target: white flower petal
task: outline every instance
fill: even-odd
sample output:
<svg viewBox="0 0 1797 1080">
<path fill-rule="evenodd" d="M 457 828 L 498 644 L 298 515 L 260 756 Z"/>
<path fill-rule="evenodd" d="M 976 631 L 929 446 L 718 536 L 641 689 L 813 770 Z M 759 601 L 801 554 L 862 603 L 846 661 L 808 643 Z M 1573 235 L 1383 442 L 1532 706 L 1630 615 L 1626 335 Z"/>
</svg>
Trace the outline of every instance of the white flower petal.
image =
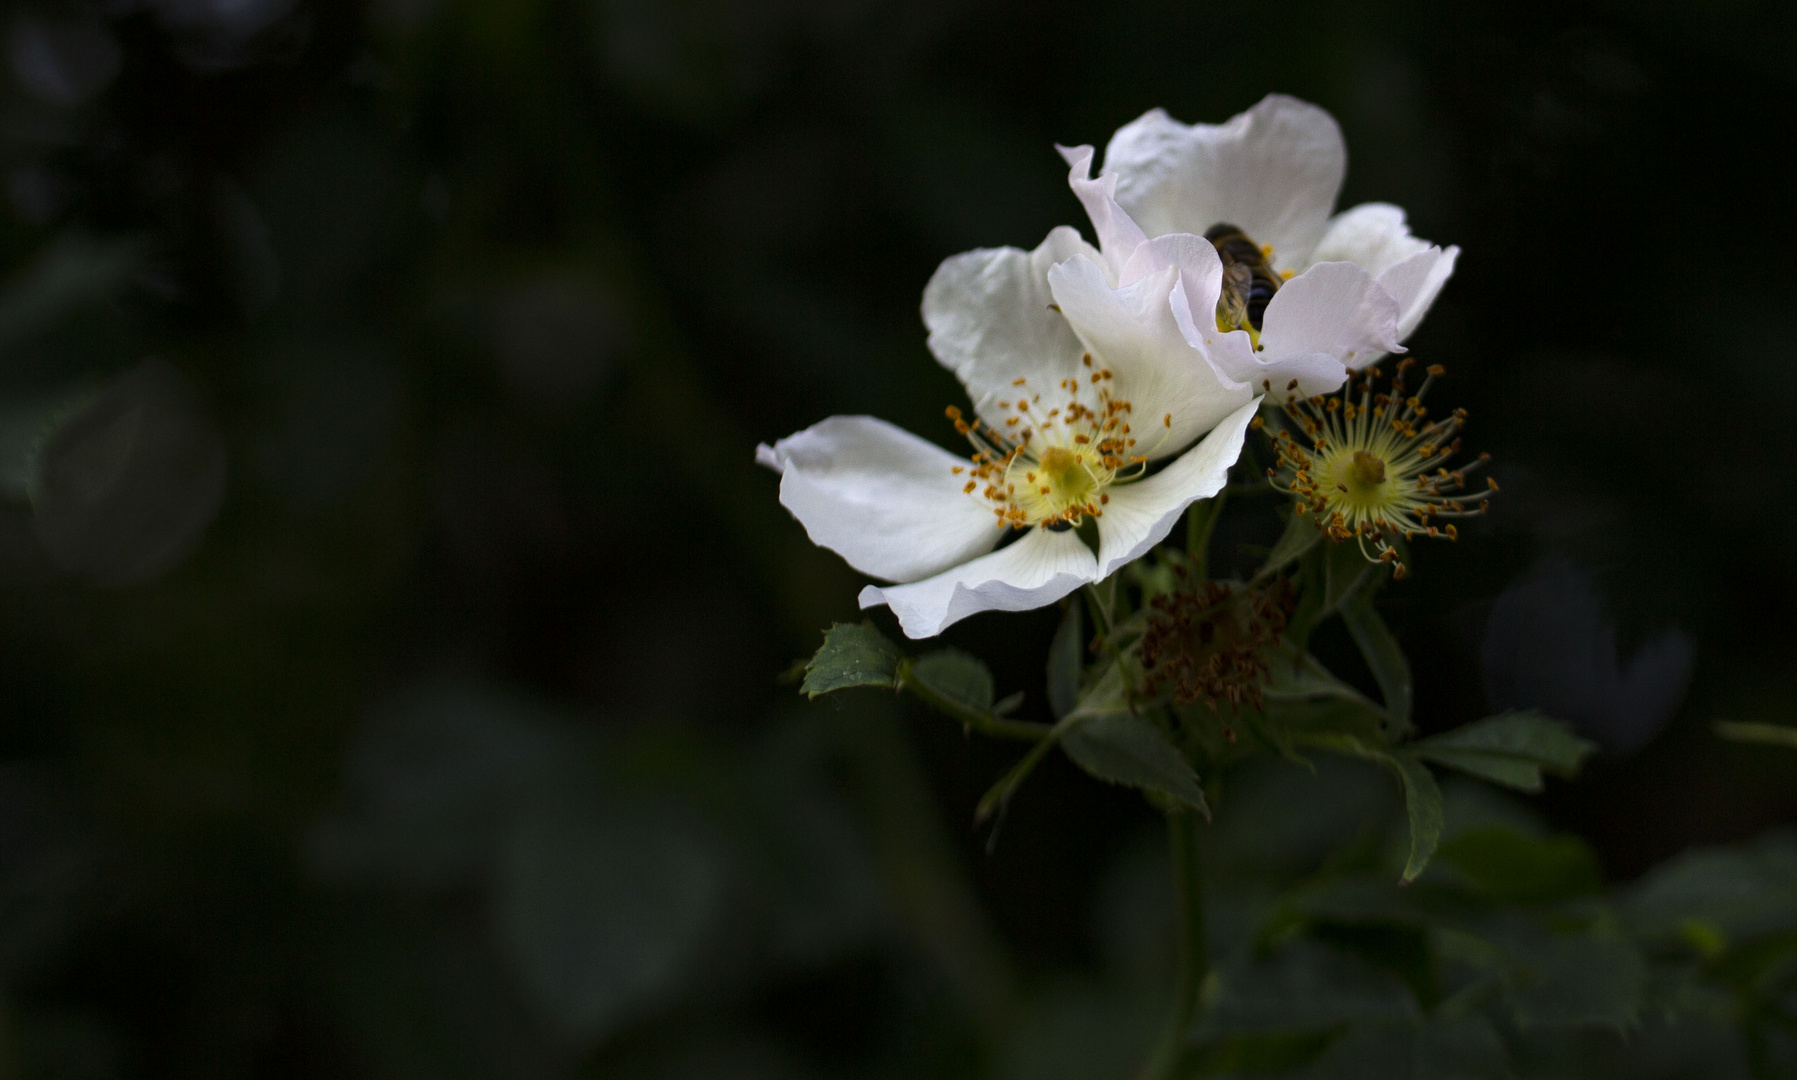
<svg viewBox="0 0 1797 1080">
<path fill-rule="evenodd" d="M 1069 184 L 1091 219 L 1106 266 L 1114 282 L 1122 265 L 1147 238 L 1141 228 L 1115 200 L 1118 178 L 1114 173 L 1106 173 L 1096 180 L 1090 179 L 1090 169 L 1095 150 L 1089 146 L 1071 148 L 1056 146 L 1070 167 Z"/>
<path fill-rule="evenodd" d="M 1396 205 L 1367 202 L 1334 216 L 1312 256 L 1315 262 L 1343 261 L 1355 263 L 1376 277 L 1386 269 L 1430 247 L 1428 242 L 1412 236 L 1407 225 L 1405 212 Z"/>
<path fill-rule="evenodd" d="M 1412 333 L 1451 274 L 1460 249 L 1453 247 L 1446 250 L 1411 235 L 1402 209 L 1389 204 L 1373 203 L 1359 205 L 1333 218 L 1313 257 L 1315 261 L 1347 261 L 1357 264 L 1375 276 L 1397 302 L 1399 311 L 1397 340 L 1402 341 Z"/>
<path fill-rule="evenodd" d="M 1182 125 L 1157 108 L 1116 132 L 1105 151 L 1104 170 L 1120 174 L 1115 198 L 1149 236 L 1180 232 L 1200 234 L 1219 223 L 1235 224 L 1256 242 L 1273 245 L 1278 268 L 1295 269 L 1305 266 L 1323 233 L 1346 169 L 1346 150 L 1339 128 L 1326 110 L 1290 97 L 1271 95 L 1223 125 Z"/>
<path fill-rule="evenodd" d="M 1401 349 L 1396 336 L 1398 309 L 1395 299 L 1364 270 L 1350 262 L 1319 263 L 1284 284 L 1273 297 L 1265 312 L 1261 342 L 1266 357 L 1273 363 L 1298 363 L 1308 354 L 1325 355 L 1350 368 L 1364 368 L 1382 356 Z"/>
<path fill-rule="evenodd" d="M 986 610 L 1021 611 L 1048 605 L 1096 578 L 1096 559 L 1073 531 L 1055 532 L 1037 527 L 1011 545 L 927 579 L 904 585 L 863 588 L 859 600 L 863 609 L 885 603 L 893 610 L 906 634 L 912 638 L 932 637 L 956 621 Z"/>
<path fill-rule="evenodd" d="M 951 470 L 967 461 L 887 422 L 867 416 L 837 416 L 757 451 L 757 461 L 781 471 L 780 501 L 806 529 L 813 542 L 838 553 L 855 569 L 876 577 L 902 582 L 919 580 L 990 551 L 1003 534 L 1003 528 L 985 504 L 961 491 L 966 479 Z"/>
<path fill-rule="evenodd" d="M 1400 312 L 1395 338 L 1399 342 L 1405 341 L 1420 323 L 1453 271 L 1460 249 L 1455 245 L 1444 250 L 1433 246 L 1383 271 L 1378 278 L 1380 284 L 1394 297 Z"/>
<path fill-rule="evenodd" d="M 1332 393 L 1346 382 L 1346 368 L 1343 361 L 1326 352 L 1307 352 L 1279 355 L 1255 351 L 1248 345 L 1245 333 L 1237 331 L 1221 336 L 1228 339 L 1213 347 L 1213 362 L 1229 377 L 1245 384 L 1255 393 L 1264 394 L 1274 401 L 1283 402 L 1293 397 L 1300 398 Z"/>
<path fill-rule="evenodd" d="M 1246 432 L 1260 404 L 1259 397 L 1240 407 L 1215 427 L 1200 443 L 1153 476 L 1136 483 L 1111 487 L 1109 500 L 1097 520 L 1101 540 L 1098 575 L 1100 580 L 1142 555 L 1168 535 L 1183 512 L 1193 502 L 1216 495 L 1225 484 L 1228 471 L 1240 455 Z"/>
<path fill-rule="evenodd" d="M 1157 458 L 1175 454 L 1253 396 L 1248 386 L 1225 379 L 1200 350 L 1190 344 L 1175 318 L 1171 296 L 1180 272 L 1171 266 L 1118 288 L 1111 288 L 1099 266 L 1087 256 L 1077 256 L 1052 268 L 1049 277 L 1053 294 L 1075 332 L 1095 356 L 1095 367 L 1112 370 L 1111 397 L 1131 403 L 1129 418 L 1138 442 L 1131 452 Z"/>
<path fill-rule="evenodd" d="M 1078 254 L 1099 255 L 1073 228 L 1059 227 L 1030 253 L 1014 248 L 978 249 L 955 256 L 941 263 L 925 289 L 921 311 L 929 333 L 928 346 L 943 366 L 954 372 L 967 389 L 978 415 L 989 424 L 1002 424 L 1006 414 L 995 405 L 1013 391 L 1013 380 L 1026 377 L 1034 391 L 1053 390 L 1061 380 L 1077 372 L 1084 349 L 1062 316 L 1049 307 L 1054 303 L 1046 278 L 1050 266 Z"/>
</svg>

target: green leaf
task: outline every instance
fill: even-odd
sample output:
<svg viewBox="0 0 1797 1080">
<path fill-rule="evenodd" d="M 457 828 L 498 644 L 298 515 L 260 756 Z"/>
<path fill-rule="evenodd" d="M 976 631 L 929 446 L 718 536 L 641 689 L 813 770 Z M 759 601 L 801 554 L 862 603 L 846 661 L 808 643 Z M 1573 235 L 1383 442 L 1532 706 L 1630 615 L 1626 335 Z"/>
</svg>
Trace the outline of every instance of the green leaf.
<svg viewBox="0 0 1797 1080">
<path fill-rule="evenodd" d="M 1129 712 L 1131 707 L 1126 688 L 1122 666 L 1117 663 L 1110 663 L 1096 678 L 1080 697 L 1072 710 L 1065 719 L 1079 722 L 1082 718 Z"/>
<path fill-rule="evenodd" d="M 1413 881 L 1427 866 L 1440 841 L 1444 825 L 1444 814 L 1440 789 L 1426 766 L 1407 753 L 1393 753 L 1350 735 L 1328 732 L 1308 732 L 1301 735 L 1301 742 L 1323 749 L 1379 763 L 1396 772 L 1403 786 L 1411 837 L 1410 850 L 1401 879 L 1403 885 Z"/>
<path fill-rule="evenodd" d="M 1062 744 L 1069 757 L 1084 770 L 1100 780 L 1130 786 L 1161 795 L 1193 808 L 1208 817 L 1209 811 L 1197 775 L 1184 757 L 1153 724 L 1125 712 L 1091 716 L 1063 735 Z"/>
<path fill-rule="evenodd" d="M 1416 1020 L 1419 1011 L 1414 995 L 1400 978 L 1356 956 L 1303 936 L 1272 948 L 1230 949 L 1221 955 L 1212 985 L 1205 989 L 1206 1007 L 1200 1021 L 1199 1036 L 1208 1042 L 1218 1037 L 1339 1029 L 1353 1024 Z"/>
<path fill-rule="evenodd" d="M 140 240 L 102 241 L 69 234 L 50 245 L 22 275 L 12 281 L 0 300 L 0 350 L 8 350 L 88 307 L 104 300 L 140 272 L 151 245 Z"/>
<path fill-rule="evenodd" d="M 1505 992 L 1519 1025 L 1559 1027 L 1582 1025 L 1602 1025 L 1624 1030 L 1638 1018 L 1647 976 L 1646 966 L 1634 946 L 1619 937 L 1590 931 L 1555 933 L 1517 921 L 1493 937 L 1515 961 L 1504 973 Z"/>
<path fill-rule="evenodd" d="M 855 687 L 894 688 L 897 668 L 902 656 L 898 647 L 870 625 L 837 623 L 826 632 L 824 643 L 807 665 L 801 692 L 813 698 L 822 694 Z"/>
<path fill-rule="evenodd" d="M 1406 656 L 1386 625 L 1372 605 L 1370 594 L 1362 593 L 1358 600 L 1343 611 L 1343 619 L 1355 643 L 1378 682 L 1393 735 L 1410 732 L 1413 701 L 1412 676 Z"/>
<path fill-rule="evenodd" d="M 1511 1075 L 1503 1040 L 1483 1016 L 1445 1016 L 1439 1011 L 1418 1027 L 1410 1058 L 1412 1080 L 1436 1080 L 1451 1076 L 1457 1080 L 1500 1080 Z"/>
<path fill-rule="evenodd" d="M 1776 832 L 1749 843 L 1730 847 L 1690 850 L 1653 869 L 1631 889 L 1624 907 L 1625 919 L 1636 934 L 1653 937 L 1677 935 L 1689 920 L 1702 920 L 1729 942 L 1797 927 L 1797 838 L 1787 832 Z"/>
<path fill-rule="evenodd" d="M 1266 697 L 1287 700 L 1323 697 L 1365 701 L 1369 707 L 1377 708 L 1356 690 L 1336 677 L 1309 653 L 1295 654 L 1283 648 L 1273 652 L 1270 658 L 1268 682 L 1263 692 Z"/>
<path fill-rule="evenodd" d="M 1562 724 L 1532 711 L 1505 713 L 1412 743 L 1409 750 L 1421 758 L 1520 790 L 1534 792 L 1542 789 L 1542 769 L 1561 775 L 1572 775 L 1596 745 L 1575 735 Z"/>
<path fill-rule="evenodd" d="M 96 395 L 92 387 L 81 388 L 45 396 L 14 405 L 0 415 L 0 493 L 9 498 L 23 500 L 30 497 L 35 487 L 43 448 L 53 434 Z"/>
<path fill-rule="evenodd" d="M 1742 989 L 1769 989 L 1766 984 L 1797 968 L 1797 930 L 1791 930 L 1741 943 L 1713 961 L 1709 967 L 1709 975 Z"/>
<path fill-rule="evenodd" d="M 990 712 L 994 699 L 994 683 L 986 664 L 974 657 L 957 649 L 943 649 L 920 657 L 912 665 L 910 675 L 932 689 L 976 711 Z"/>
<path fill-rule="evenodd" d="M 1432 762 L 1497 784 L 1528 793 L 1539 793 L 1544 787 L 1542 772 L 1538 763 L 1511 755 L 1473 751 L 1431 748 L 1423 748 L 1415 747 L 1418 756 Z"/>
<path fill-rule="evenodd" d="M 1408 755 L 1395 755 L 1388 758 L 1403 782 L 1411 839 L 1410 852 L 1401 880 L 1403 884 L 1414 881 L 1426 867 L 1439 843 L 1444 822 L 1440 790 L 1426 766 Z"/>
<path fill-rule="evenodd" d="M 1060 625 L 1050 645 L 1047 663 L 1047 697 L 1054 715 L 1057 719 L 1072 711 L 1077 702 L 1084 650 L 1083 613 L 1082 606 L 1075 597 L 1075 602 L 1069 603 Z"/>
<path fill-rule="evenodd" d="M 1263 690 L 1264 710 L 1270 725 L 1283 739 L 1299 731 L 1318 732 L 1330 731 L 1373 742 L 1382 740 L 1385 712 L 1354 688 L 1338 679 L 1309 654 L 1296 654 L 1282 650 L 1272 656 L 1268 684 Z"/>
<path fill-rule="evenodd" d="M 702 965 L 703 947 L 716 922 L 727 913 L 728 861 L 717 841 L 698 826 L 674 812 L 586 813 L 551 804 L 521 817 L 500 861 L 495 913 L 499 940 L 531 998 L 568 1032 L 594 1039 L 667 1001 Z"/>
<path fill-rule="evenodd" d="M 1713 725 L 1717 735 L 1734 741 L 1767 744 L 1797 749 L 1797 725 L 1751 722 L 1718 721 Z"/>
<path fill-rule="evenodd" d="M 1199 1063 L 1191 1076 L 1227 1076 L 1242 1073 L 1269 1073 L 1293 1070 L 1314 1061 L 1336 1037 L 1335 1031 L 1326 1029 L 1318 1031 L 1257 1033 L 1207 1041 L 1199 1050 Z"/>
<path fill-rule="evenodd" d="M 1486 826 L 1457 833 L 1441 845 L 1436 858 L 1460 871 L 1480 891 L 1501 902 L 1525 904 L 1567 899 L 1599 892 L 1602 886 L 1601 870 L 1588 847 L 1575 836 L 1533 837 L 1504 826 Z"/>
</svg>

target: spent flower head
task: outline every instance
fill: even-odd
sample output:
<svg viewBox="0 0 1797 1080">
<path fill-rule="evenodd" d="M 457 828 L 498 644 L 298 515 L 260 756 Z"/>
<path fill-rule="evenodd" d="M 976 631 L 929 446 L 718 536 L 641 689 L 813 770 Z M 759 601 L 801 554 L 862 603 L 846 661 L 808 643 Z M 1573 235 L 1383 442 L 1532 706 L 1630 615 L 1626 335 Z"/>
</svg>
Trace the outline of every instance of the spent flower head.
<svg viewBox="0 0 1797 1080">
<path fill-rule="evenodd" d="M 1279 645 L 1296 604 L 1296 588 L 1288 578 L 1279 577 L 1266 582 L 1240 586 L 1218 581 L 1197 582 L 1153 598 L 1138 652 L 1150 691 L 1167 690 L 1178 705 L 1205 704 L 1214 714 L 1222 703 L 1237 711 L 1245 704 L 1262 709 L 1262 689 L 1270 676 L 1273 650 Z M 1187 577 L 1183 566 L 1174 569 L 1180 579 Z"/>
</svg>

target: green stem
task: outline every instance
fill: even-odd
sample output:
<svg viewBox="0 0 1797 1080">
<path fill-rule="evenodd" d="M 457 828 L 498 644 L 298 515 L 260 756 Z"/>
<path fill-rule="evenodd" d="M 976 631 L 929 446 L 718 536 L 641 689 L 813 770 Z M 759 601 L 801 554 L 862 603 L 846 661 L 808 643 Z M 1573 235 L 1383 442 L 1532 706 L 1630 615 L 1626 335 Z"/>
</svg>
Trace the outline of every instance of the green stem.
<svg viewBox="0 0 1797 1080">
<path fill-rule="evenodd" d="M 1026 752 L 1025 756 L 1003 777 L 988 790 L 976 806 L 975 822 L 984 822 L 1006 802 L 1014 791 L 1071 728 L 1087 719 L 1087 714 L 1076 711 L 1058 722 Z"/>
<path fill-rule="evenodd" d="M 1192 570 L 1201 582 L 1208 578 L 1208 550 L 1212 534 L 1231 490 L 1227 485 L 1212 498 L 1192 505 L 1188 512 L 1187 523 L 1187 553 L 1192 565 Z"/>
<path fill-rule="evenodd" d="M 1106 652 L 1119 667 L 1119 671 L 1125 675 L 1127 684 L 1127 671 L 1123 666 L 1123 655 L 1116 641 L 1115 604 L 1118 577 L 1114 574 L 1107 581 L 1108 590 L 1102 593 L 1097 585 L 1087 584 L 1084 588 L 1088 603 L 1100 631 L 1098 639 Z"/>
<path fill-rule="evenodd" d="M 1200 991 L 1208 968 L 1204 924 L 1201 866 L 1196 843 L 1196 816 L 1190 812 L 1176 811 L 1167 814 L 1171 864 L 1175 888 L 1175 961 L 1173 1002 L 1167 1022 L 1137 1080 L 1172 1080 L 1179 1075 L 1179 1068 L 1186 1054 L 1188 1033 L 1198 1010 Z"/>
<path fill-rule="evenodd" d="M 900 688 L 912 694 L 933 708 L 959 721 L 967 727 L 989 736 L 1036 742 L 1044 740 L 1052 730 L 1049 725 L 1024 721 L 1009 720 L 984 711 L 972 709 L 965 704 L 938 691 L 912 674 L 913 661 L 907 659 L 901 663 L 897 675 L 897 682 Z"/>
<path fill-rule="evenodd" d="M 1108 597 L 1099 591 L 1098 585 L 1089 583 L 1083 588 L 1094 616 L 1094 620 L 1099 624 L 1100 633 L 1108 640 L 1113 630 L 1113 616 L 1112 605 L 1115 593 L 1115 575 L 1106 582 L 1111 593 Z"/>
</svg>

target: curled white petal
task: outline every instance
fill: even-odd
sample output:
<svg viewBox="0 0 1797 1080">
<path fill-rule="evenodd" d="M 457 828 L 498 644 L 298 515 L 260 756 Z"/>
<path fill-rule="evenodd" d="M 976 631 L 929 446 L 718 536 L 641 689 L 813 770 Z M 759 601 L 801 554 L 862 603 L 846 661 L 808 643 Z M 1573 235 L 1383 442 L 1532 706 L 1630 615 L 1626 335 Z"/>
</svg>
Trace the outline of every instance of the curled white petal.
<svg viewBox="0 0 1797 1080">
<path fill-rule="evenodd" d="M 1392 296 L 1398 304 L 1397 340 L 1402 341 L 1416 328 L 1454 269 L 1459 249 L 1453 246 L 1446 250 L 1411 235 L 1403 209 L 1389 204 L 1371 203 L 1358 206 L 1335 216 L 1315 252 L 1314 261 L 1348 261 L 1367 269 Z"/>
<path fill-rule="evenodd" d="M 858 600 L 863 608 L 884 604 L 891 608 L 910 638 L 931 638 L 956 621 L 986 610 L 1019 611 L 1045 606 L 1096 578 L 1096 559 L 1073 531 L 1055 532 L 1036 527 L 1013 544 L 929 578 L 904 585 L 864 587 Z"/>
<path fill-rule="evenodd" d="M 780 501 L 805 528 L 813 542 L 838 553 L 855 569 L 879 578 L 901 582 L 922 579 L 990 551 L 1002 535 L 1002 528 L 986 505 L 961 491 L 965 480 L 951 471 L 964 460 L 886 421 L 864 416 L 837 416 L 757 451 L 757 461 L 781 471 Z"/>
<path fill-rule="evenodd" d="M 1203 237 L 1190 234 L 1166 234 L 1139 245 L 1122 266 L 1119 276 L 1121 284 L 1130 284 L 1146 276 L 1170 269 L 1178 271 L 1174 301 L 1175 316 L 1190 343 L 1198 346 L 1195 312 L 1213 313 L 1221 291 L 1222 265 L 1215 246 Z M 1214 324 L 1214 314 L 1207 320 Z"/>
<path fill-rule="evenodd" d="M 1116 201 L 1118 175 L 1108 172 L 1095 180 L 1089 177 L 1094 154 L 1092 146 L 1081 146 L 1076 148 L 1056 147 L 1070 166 L 1069 184 L 1087 212 L 1097 237 L 1105 266 L 1113 283 L 1117 283 L 1117 274 L 1122 265 L 1147 238 L 1143 230 Z"/>
<path fill-rule="evenodd" d="M 1239 457 L 1249 425 L 1261 401 L 1257 397 L 1227 416 L 1197 445 L 1146 480 L 1111 488 L 1109 501 L 1098 520 L 1100 543 L 1098 576 L 1101 580 L 1122 566 L 1139 557 L 1166 537 L 1190 503 L 1216 495 L 1226 483 L 1228 470 Z"/>
<path fill-rule="evenodd" d="M 1190 344 L 1175 317 L 1172 296 L 1180 271 L 1170 266 L 1113 289 L 1098 265 L 1088 257 L 1077 256 L 1052 268 L 1049 276 L 1054 295 L 1074 331 L 1095 356 L 1095 366 L 1112 371 L 1111 397 L 1131 403 L 1130 421 L 1138 444 L 1130 451 L 1153 459 L 1177 453 L 1252 396 L 1248 386 L 1224 378 L 1201 351 Z"/>
<path fill-rule="evenodd" d="M 944 260 L 923 292 L 922 315 L 929 332 L 928 346 L 942 365 L 954 373 L 966 388 L 978 414 L 990 424 L 1002 424 L 1006 414 L 995 404 L 1013 391 L 1014 380 L 1025 377 L 1033 387 L 1050 389 L 1077 371 L 1083 348 L 1063 317 L 1051 308 L 1054 301 L 1046 278 L 1051 265 L 1080 254 L 1099 255 L 1072 227 L 1059 227 L 1030 253 L 1014 248 L 977 249 Z"/>
<path fill-rule="evenodd" d="M 1346 151 L 1339 127 L 1324 109 L 1289 97 L 1271 94 L 1249 110 L 1220 125 L 1182 125 L 1157 108 L 1119 130 L 1105 149 L 1104 170 L 1120 174 L 1115 198 L 1149 236 L 1180 232 L 1200 234 L 1219 223 L 1235 224 L 1258 242 L 1274 246 L 1276 267 L 1295 270 L 1307 265 L 1328 221 L 1346 170 Z"/>
</svg>

